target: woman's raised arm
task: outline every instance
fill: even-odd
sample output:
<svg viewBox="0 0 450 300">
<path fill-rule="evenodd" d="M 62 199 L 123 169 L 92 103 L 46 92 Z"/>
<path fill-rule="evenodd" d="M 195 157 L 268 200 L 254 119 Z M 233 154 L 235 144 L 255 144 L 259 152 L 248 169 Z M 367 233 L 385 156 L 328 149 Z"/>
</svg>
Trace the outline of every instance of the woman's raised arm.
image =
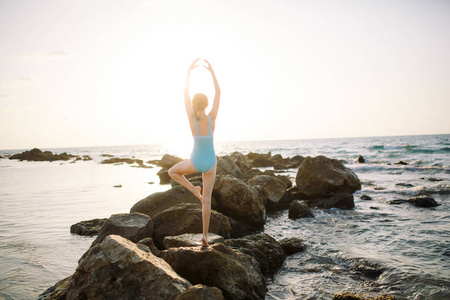
<svg viewBox="0 0 450 300">
<path fill-rule="evenodd" d="M 220 88 L 217 79 L 213 70 L 210 63 L 206 60 L 203 60 L 208 64 L 204 67 L 211 73 L 214 84 L 215 90 L 215 94 L 214 99 L 213 106 L 209 114 L 210 115 L 212 119 L 216 119 L 218 112 L 220 101 Z"/>
<path fill-rule="evenodd" d="M 199 66 L 197 65 L 195 65 L 199 59 L 199 58 L 192 63 L 188 69 L 187 74 L 185 86 L 184 91 L 184 99 L 186 111 L 190 120 L 191 116 L 192 118 L 193 113 L 192 109 L 191 100 L 189 93 L 190 79 L 190 74 L 193 69 Z"/>
</svg>

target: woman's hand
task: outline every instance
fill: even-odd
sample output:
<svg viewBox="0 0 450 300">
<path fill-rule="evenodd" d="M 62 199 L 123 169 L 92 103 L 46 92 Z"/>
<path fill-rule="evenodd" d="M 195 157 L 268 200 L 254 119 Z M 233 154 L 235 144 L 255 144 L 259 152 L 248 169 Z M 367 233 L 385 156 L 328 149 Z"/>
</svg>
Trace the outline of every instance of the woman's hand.
<svg viewBox="0 0 450 300">
<path fill-rule="evenodd" d="M 203 65 L 206 69 L 212 73 L 213 73 L 213 70 L 210 63 L 205 59 L 203 59 L 206 64 L 207 65 Z"/>
<path fill-rule="evenodd" d="M 196 64 L 200 59 L 201 58 L 197 58 L 190 66 L 188 69 L 188 72 L 192 71 L 193 69 L 199 66 L 200 65 L 196 65 Z"/>
</svg>

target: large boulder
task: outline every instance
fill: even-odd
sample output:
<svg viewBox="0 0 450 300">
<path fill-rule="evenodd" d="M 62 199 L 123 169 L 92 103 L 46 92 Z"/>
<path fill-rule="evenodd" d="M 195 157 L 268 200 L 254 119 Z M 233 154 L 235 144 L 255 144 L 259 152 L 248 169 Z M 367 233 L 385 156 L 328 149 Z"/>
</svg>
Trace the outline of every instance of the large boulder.
<svg viewBox="0 0 450 300">
<path fill-rule="evenodd" d="M 235 152 L 230 155 L 230 156 L 243 173 L 244 173 L 250 170 L 251 168 L 250 164 L 248 162 L 246 157 L 242 154 L 238 152 Z"/>
<path fill-rule="evenodd" d="M 296 183 L 299 190 L 311 198 L 329 197 L 334 194 L 343 193 L 353 194 L 357 190 L 361 189 L 361 184 L 359 179 L 356 174 L 346 167 L 339 161 L 334 159 L 330 159 L 324 156 L 318 156 L 316 157 L 307 157 L 300 166 L 296 178 Z"/>
<path fill-rule="evenodd" d="M 101 228 L 107 220 L 107 218 L 100 218 L 102 219 L 96 218 L 98 219 L 94 219 L 85 221 L 81 221 L 75 224 L 70 227 L 70 232 L 76 234 L 84 236 L 93 236 L 97 235 Z"/>
<path fill-rule="evenodd" d="M 163 240 L 163 244 L 165 249 L 181 247 L 189 247 L 200 246 L 202 245 L 201 241 L 202 233 L 196 233 L 198 234 L 190 233 L 186 233 L 181 235 L 173 236 L 166 236 Z M 208 233 L 208 244 L 220 243 L 224 243 L 224 238 L 218 234 Z"/>
<path fill-rule="evenodd" d="M 153 217 L 154 229 L 154 241 L 157 246 L 161 248 L 163 247 L 163 237 L 180 235 L 186 233 L 202 233 L 202 208 L 201 204 L 189 204 L 183 203 L 167 209 Z M 212 209 L 210 219 L 209 232 L 212 233 L 227 237 L 231 229 L 228 217 Z"/>
<path fill-rule="evenodd" d="M 223 156 L 218 159 L 217 164 L 217 168 L 216 175 L 219 176 L 231 175 L 237 178 L 242 178 L 243 174 L 240 168 L 230 156 Z"/>
<path fill-rule="evenodd" d="M 265 223 L 266 217 L 266 211 L 263 200 L 259 195 L 257 191 L 246 184 L 242 180 L 229 176 L 224 176 L 216 181 L 213 191 L 213 195 L 215 199 L 213 203 L 213 208 L 237 220 L 246 222 L 256 227 L 260 227 Z"/>
<path fill-rule="evenodd" d="M 140 240 L 153 235 L 153 223 L 151 218 L 147 215 L 137 212 L 132 213 L 114 214 L 107 220 L 100 230 L 96 239 L 92 243 L 91 247 L 103 241 L 103 239 L 109 235 L 113 234 L 121 236 L 135 243 L 136 243 Z"/>
<path fill-rule="evenodd" d="M 313 213 L 306 203 L 303 201 L 294 200 L 291 204 L 290 203 L 288 217 L 291 219 L 314 217 Z"/>
<path fill-rule="evenodd" d="M 224 298 L 221 290 L 215 287 L 210 287 L 205 285 L 199 284 L 194 286 L 193 286 L 177 296 L 176 296 L 174 300 L 223 300 L 226 298 Z"/>
<path fill-rule="evenodd" d="M 354 202 L 354 198 L 352 194 L 348 194 L 342 193 L 343 194 L 338 194 L 331 197 L 305 200 L 305 203 L 310 207 L 324 209 L 334 208 L 347 209 L 353 209 L 355 206 Z"/>
<path fill-rule="evenodd" d="M 137 245 L 121 236 L 111 235 L 104 239 L 102 243 L 90 248 L 80 259 L 78 266 L 70 281 L 66 299 L 148 299 L 150 294 L 152 299 L 170 299 L 183 292 L 192 286 L 187 280 L 181 277 L 163 260 L 154 255 L 143 245 Z"/>
<path fill-rule="evenodd" d="M 166 191 L 155 193 L 141 200 L 134 205 L 130 210 L 130 212 L 140 212 L 152 217 L 161 212 L 178 204 L 185 203 L 198 204 L 202 202 L 183 186 L 176 186 Z"/>
<path fill-rule="evenodd" d="M 49 288 L 41 294 L 38 296 L 38 300 L 65 300 L 67 296 L 67 292 L 70 281 L 72 277 L 73 276 L 69 276 L 69 277 L 63 279 L 59 281 L 53 286 Z"/>
<path fill-rule="evenodd" d="M 301 252 L 305 250 L 305 246 L 302 239 L 294 237 L 290 237 L 292 238 L 287 238 L 280 241 L 281 246 L 286 254 L 287 255 L 292 255 L 296 253 Z"/>
<path fill-rule="evenodd" d="M 223 294 L 226 299 L 264 299 L 266 291 L 266 281 L 255 259 L 238 251 L 234 251 L 223 244 L 217 243 L 206 248 L 198 247 L 192 247 L 170 248 L 169 250 L 163 251 L 162 256 L 176 272 L 188 280 L 193 284 L 203 284 L 209 286 L 214 286 L 222 290 Z"/>
<path fill-rule="evenodd" d="M 274 209 L 278 207 L 280 203 L 280 199 L 282 198 L 288 187 L 282 180 L 276 177 L 271 176 L 267 175 L 259 175 L 261 176 L 256 176 L 248 181 L 248 185 L 252 187 L 259 185 L 264 187 L 267 192 L 267 194 L 259 195 L 265 197 L 266 203 L 266 209 Z"/>
<path fill-rule="evenodd" d="M 156 163 L 157 165 L 167 169 L 171 168 L 171 167 L 180 162 L 184 160 L 183 159 L 179 157 L 174 156 L 167 154 L 166 154 L 160 159 L 162 160 L 156 161 Z"/>
<path fill-rule="evenodd" d="M 230 239 L 225 241 L 226 245 L 233 248 L 237 248 L 241 252 L 251 256 L 257 260 L 264 275 L 273 275 L 282 265 L 286 257 L 286 255 L 280 244 L 272 237 L 265 233 L 261 233 L 236 239 Z"/>
</svg>

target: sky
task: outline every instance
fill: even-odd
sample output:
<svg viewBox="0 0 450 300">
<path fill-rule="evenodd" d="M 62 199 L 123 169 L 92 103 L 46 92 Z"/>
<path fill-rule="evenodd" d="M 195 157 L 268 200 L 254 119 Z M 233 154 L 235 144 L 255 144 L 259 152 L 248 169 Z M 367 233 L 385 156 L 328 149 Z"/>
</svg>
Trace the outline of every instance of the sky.
<svg viewBox="0 0 450 300">
<path fill-rule="evenodd" d="M 450 0 L 375 0 L 247 1 L 183 0 L 145 1 L 89 0 L 1 0 L 0 5 L 0 149 L 49 148 L 63 147 L 186 143 L 192 140 L 183 101 L 183 91 L 187 69 L 193 60 L 199 57 L 208 59 L 215 71 L 221 90 L 221 102 L 215 130 L 215 141 L 240 141 L 434 134 L 450 134 Z M 191 93 L 204 92 L 212 102 L 214 91 L 210 74 L 203 67 L 192 71 Z"/>
</svg>

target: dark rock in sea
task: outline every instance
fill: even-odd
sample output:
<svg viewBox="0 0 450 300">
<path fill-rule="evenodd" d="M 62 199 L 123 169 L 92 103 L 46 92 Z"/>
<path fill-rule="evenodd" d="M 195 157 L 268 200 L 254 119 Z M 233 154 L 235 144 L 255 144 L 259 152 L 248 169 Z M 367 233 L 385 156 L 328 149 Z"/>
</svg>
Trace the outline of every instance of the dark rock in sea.
<svg viewBox="0 0 450 300">
<path fill-rule="evenodd" d="M 249 235 L 258 233 L 264 228 L 256 228 L 253 226 L 245 222 L 238 221 L 230 217 L 229 218 L 231 229 L 230 234 L 230 238 L 240 238 Z"/>
<path fill-rule="evenodd" d="M 70 281 L 66 300 L 79 299 L 147 299 L 150 294 L 152 299 L 170 299 L 185 291 L 192 286 L 187 280 L 179 276 L 164 260 L 141 248 L 146 246 L 134 243 L 122 237 L 115 235 L 109 235 L 99 244 L 91 248 L 80 258 L 78 266 Z"/>
<path fill-rule="evenodd" d="M 259 195 L 257 191 L 249 186 L 241 180 L 228 175 L 216 180 L 213 191 L 213 196 L 215 200 L 213 203 L 213 208 L 237 220 L 245 222 L 257 227 L 261 227 L 266 221 L 266 211 L 263 200 Z"/>
<path fill-rule="evenodd" d="M 252 235 L 237 239 L 230 239 L 225 241 L 225 244 L 230 247 L 237 249 L 241 252 L 250 256 L 256 259 L 264 275 L 272 275 L 281 267 L 286 257 L 286 255 L 280 243 L 278 242 L 272 237 L 264 233 L 259 233 L 261 234 Z"/>
<path fill-rule="evenodd" d="M 360 259 L 352 259 L 349 261 L 350 269 L 351 271 L 356 274 L 360 276 L 363 276 L 369 279 L 373 280 L 378 278 L 384 271 L 383 267 L 380 265 L 376 263 L 371 262 Z"/>
<path fill-rule="evenodd" d="M 243 174 L 240 168 L 230 156 L 223 156 L 218 159 L 217 164 L 217 168 L 216 175 L 219 176 L 231 175 L 237 178 L 242 178 Z"/>
<path fill-rule="evenodd" d="M 41 294 L 38 296 L 38 300 L 64 300 L 66 299 L 69 283 L 72 277 L 72 275 L 68 277 L 59 281 L 53 286 L 49 288 Z"/>
<path fill-rule="evenodd" d="M 332 208 L 347 209 L 351 209 L 355 208 L 353 195 L 351 194 L 341 193 L 343 194 L 337 194 L 331 197 L 327 198 L 322 198 L 305 200 L 305 203 L 310 207 L 326 209 Z"/>
<path fill-rule="evenodd" d="M 163 247 L 163 237 L 180 235 L 186 233 L 202 233 L 202 208 L 201 204 L 192 204 L 182 203 L 167 209 L 158 214 L 153 217 L 154 229 L 154 233 L 153 237 L 156 245 L 161 248 Z M 227 238 L 231 229 L 228 217 L 214 210 L 211 211 L 209 232 L 217 234 Z"/>
<path fill-rule="evenodd" d="M 100 230 L 96 239 L 92 243 L 91 247 L 97 244 L 102 242 L 105 237 L 112 234 L 121 236 L 135 243 L 147 237 L 151 237 L 153 234 L 153 224 L 152 219 L 148 216 L 141 213 L 136 212 L 130 213 L 114 214 L 106 221 Z"/>
<path fill-rule="evenodd" d="M 150 195 L 136 203 L 130 210 L 130 212 L 140 212 L 152 217 L 161 212 L 178 204 L 184 203 L 199 204 L 200 200 L 184 187 L 179 185 L 172 188 L 166 191 L 162 192 L 158 192 Z"/>
<path fill-rule="evenodd" d="M 222 300 L 226 299 L 224 298 L 221 290 L 215 287 L 210 287 L 205 285 L 199 284 L 196 285 L 189 288 L 184 292 L 175 297 L 174 300 L 213 300 L 211 299 L 218 300 Z"/>
<path fill-rule="evenodd" d="M 155 163 L 159 166 L 163 168 L 168 169 L 180 162 L 184 160 L 183 159 L 179 157 L 174 156 L 167 154 L 166 154 L 160 159 L 162 160 L 152 161 L 147 162 L 150 163 Z"/>
<path fill-rule="evenodd" d="M 218 243 L 205 247 L 191 247 L 171 248 L 162 252 L 162 256 L 167 263 L 181 276 L 187 279 L 191 284 L 203 284 L 209 286 L 214 286 L 222 290 L 223 295 L 226 299 L 247 300 L 257 299 L 260 300 L 264 299 L 266 291 L 266 281 L 255 259 L 238 251 L 234 251 L 223 244 Z"/>
<path fill-rule="evenodd" d="M 427 177 L 422 177 L 421 179 L 430 181 L 434 182 L 439 181 L 443 181 L 443 179 L 439 178 L 430 177 L 426 178 Z"/>
<path fill-rule="evenodd" d="M 287 186 L 282 180 L 272 176 L 265 175 L 255 176 L 247 182 L 250 187 L 254 187 L 258 185 L 264 188 L 268 193 L 260 193 L 260 196 L 264 199 L 266 204 L 266 208 L 269 210 L 278 208 L 280 204 L 280 201 L 287 189 Z"/>
<path fill-rule="evenodd" d="M 160 178 L 160 183 L 161 185 L 168 184 L 171 182 L 171 177 L 169 176 L 168 169 L 167 169 L 164 168 L 159 171 L 158 172 L 157 174 Z"/>
<path fill-rule="evenodd" d="M 123 186 L 121 185 L 115 185 L 114 188 L 121 188 Z"/>
<path fill-rule="evenodd" d="M 84 221 L 79 222 L 75 224 L 70 227 L 70 232 L 76 234 L 84 236 L 92 236 L 97 235 L 101 228 L 104 224 L 106 222 L 107 218 L 101 218 L 103 219 L 96 218 L 98 219 L 95 219 Z"/>
<path fill-rule="evenodd" d="M 87 161 L 94 160 L 88 155 L 83 155 L 82 158 L 83 161 Z"/>
<path fill-rule="evenodd" d="M 195 234 L 191 233 L 188 233 L 175 236 L 166 236 L 163 240 L 163 245 L 165 249 L 181 247 L 193 247 L 202 245 L 201 241 L 202 233 L 197 233 Z M 208 233 L 208 244 L 223 243 L 224 239 L 222 236 L 212 233 Z"/>
<path fill-rule="evenodd" d="M 402 183 L 396 183 L 396 186 L 410 187 L 414 187 L 413 186 L 412 184 Z"/>
<path fill-rule="evenodd" d="M 101 164 L 119 164 L 124 163 L 131 164 L 135 163 L 141 166 L 142 164 L 143 166 L 143 161 L 139 159 L 129 158 L 122 158 L 114 157 L 112 158 L 106 159 L 101 161 Z"/>
<path fill-rule="evenodd" d="M 281 246 L 286 254 L 287 256 L 292 255 L 296 253 L 301 252 L 305 250 L 305 246 L 302 239 L 293 237 L 294 238 L 289 238 L 281 240 L 280 242 Z"/>
<path fill-rule="evenodd" d="M 378 207 L 370 206 L 370 209 L 378 210 L 381 208 Z"/>
<path fill-rule="evenodd" d="M 396 165 L 407 165 L 409 164 L 404 161 L 400 161 L 393 164 Z"/>
<path fill-rule="evenodd" d="M 289 208 L 289 218 L 294 219 L 311 217 L 315 217 L 311 210 L 305 202 L 303 201 L 294 200 L 290 205 Z"/>
<path fill-rule="evenodd" d="M 363 156 L 359 155 L 356 161 L 358 163 L 365 163 L 365 158 L 364 160 Z"/>
<path fill-rule="evenodd" d="M 373 297 L 362 294 L 357 294 L 345 292 L 338 292 L 340 293 L 336 293 L 333 297 L 332 300 L 394 300 L 398 299 L 394 296 L 390 295 L 384 295 L 376 297 Z"/>
<path fill-rule="evenodd" d="M 434 198 L 426 196 L 418 196 L 416 197 L 410 198 L 406 200 L 412 204 L 417 207 L 422 207 L 426 208 L 431 207 L 435 207 L 439 205 L 435 200 Z"/>
<path fill-rule="evenodd" d="M 337 160 L 328 158 L 324 156 L 318 156 L 316 157 L 307 157 L 302 163 L 297 173 L 296 180 L 297 186 L 300 191 L 312 198 L 328 197 L 333 194 L 346 193 L 350 194 L 362 188 L 357 175 Z"/>
<path fill-rule="evenodd" d="M 362 200 L 372 200 L 372 197 L 369 196 L 364 194 L 359 198 Z"/>
<path fill-rule="evenodd" d="M 309 197 L 303 193 L 299 191 L 297 187 L 295 186 L 293 187 L 288 189 L 280 200 L 280 203 L 286 203 L 288 204 L 295 200 L 307 200 Z"/>
<path fill-rule="evenodd" d="M 407 202 L 407 200 L 401 199 L 395 199 L 393 200 L 387 201 L 388 204 L 395 205 L 402 204 L 406 202 Z"/>
<path fill-rule="evenodd" d="M 109 154 L 101 154 L 101 157 L 106 157 L 110 158 L 115 157 L 113 155 Z"/>
<path fill-rule="evenodd" d="M 24 160 L 29 161 L 51 161 L 64 160 L 68 160 L 72 158 L 76 158 L 79 156 L 72 155 L 65 152 L 60 154 L 54 154 L 50 151 L 47 151 L 43 152 L 39 149 L 35 148 L 29 151 L 25 151 L 19 154 L 15 154 L 9 157 L 9 159 L 18 159 L 22 161 Z"/>
<path fill-rule="evenodd" d="M 274 163 L 273 166 L 274 170 L 284 170 L 289 168 L 289 166 L 281 163 Z"/>
</svg>

